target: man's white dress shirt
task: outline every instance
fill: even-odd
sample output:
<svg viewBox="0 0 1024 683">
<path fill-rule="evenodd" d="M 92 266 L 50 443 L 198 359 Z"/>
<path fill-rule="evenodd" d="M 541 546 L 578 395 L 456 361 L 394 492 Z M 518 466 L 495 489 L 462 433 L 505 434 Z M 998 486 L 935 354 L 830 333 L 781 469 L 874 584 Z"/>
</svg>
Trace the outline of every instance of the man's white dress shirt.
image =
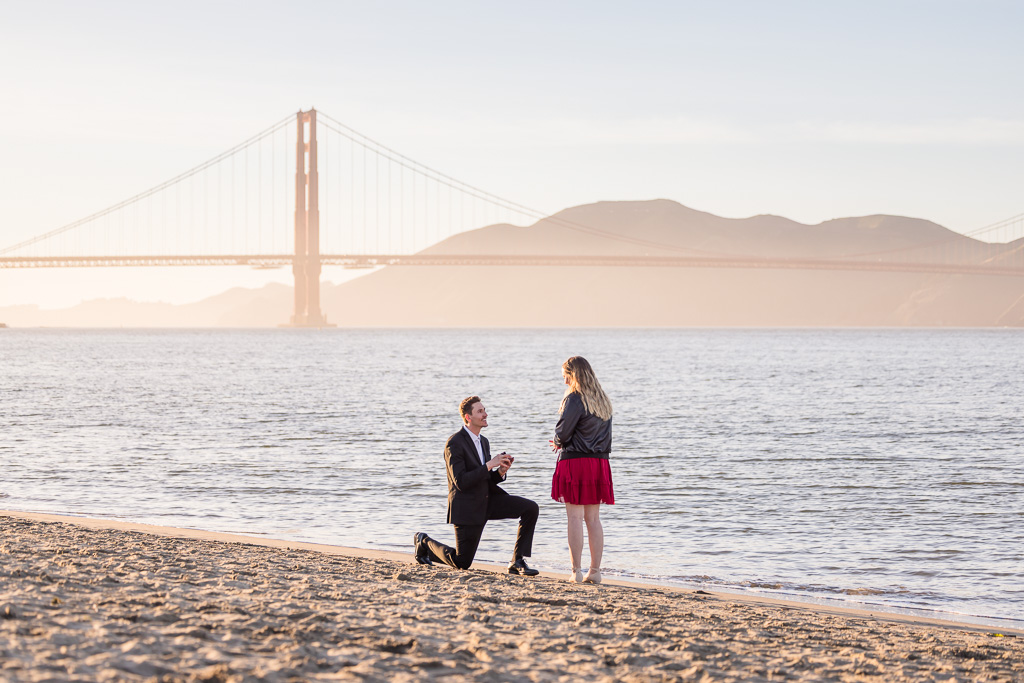
<svg viewBox="0 0 1024 683">
<path fill-rule="evenodd" d="M 475 434 L 465 426 L 464 427 L 465 431 L 469 434 L 476 448 L 481 464 L 486 466 L 486 462 L 483 451 L 482 447 L 481 438 L 479 434 Z"/>
</svg>

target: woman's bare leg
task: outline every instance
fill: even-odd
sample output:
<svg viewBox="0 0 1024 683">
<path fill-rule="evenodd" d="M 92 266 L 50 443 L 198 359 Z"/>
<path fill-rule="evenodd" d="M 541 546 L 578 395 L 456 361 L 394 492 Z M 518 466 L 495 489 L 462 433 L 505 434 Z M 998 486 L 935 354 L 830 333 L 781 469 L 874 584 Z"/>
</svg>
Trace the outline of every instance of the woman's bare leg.
<svg viewBox="0 0 1024 683">
<path fill-rule="evenodd" d="M 566 502 L 566 506 L 568 525 L 568 541 L 572 566 L 573 569 L 580 568 L 583 543 L 584 506 L 570 504 Z"/>
<path fill-rule="evenodd" d="M 600 569 L 603 555 L 603 546 L 604 542 L 603 533 L 603 528 L 600 519 L 600 504 L 582 506 L 573 506 L 583 508 L 583 514 L 587 529 L 587 534 L 589 542 L 590 556 L 590 567 L 594 569 Z M 580 540 L 580 546 L 582 546 L 582 537 Z"/>
</svg>

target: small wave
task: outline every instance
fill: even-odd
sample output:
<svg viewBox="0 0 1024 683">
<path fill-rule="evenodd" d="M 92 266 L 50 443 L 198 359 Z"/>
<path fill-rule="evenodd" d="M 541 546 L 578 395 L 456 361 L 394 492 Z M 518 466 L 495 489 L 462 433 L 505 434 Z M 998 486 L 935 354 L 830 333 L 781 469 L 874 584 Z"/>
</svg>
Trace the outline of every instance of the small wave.
<svg viewBox="0 0 1024 683">
<path fill-rule="evenodd" d="M 899 554 L 932 555 L 946 555 L 963 554 L 967 552 L 967 551 L 956 549 L 933 549 L 929 550 L 915 549 L 894 549 L 892 552 Z"/>
<path fill-rule="evenodd" d="M 923 606 L 931 606 L 942 596 L 930 591 L 916 591 L 899 584 L 886 587 L 870 586 L 847 587 L 823 584 L 810 584 L 760 579 L 740 580 L 731 580 L 707 575 L 693 576 L 661 576 L 639 572 L 626 572 L 619 572 L 623 577 L 630 577 L 658 582 L 665 581 L 675 584 L 697 584 L 718 590 L 743 592 L 750 591 L 758 592 L 763 591 L 777 592 L 794 599 L 815 601 L 821 599 L 845 602 L 844 597 L 883 596 L 891 598 L 898 598 L 899 602 L 910 603 L 918 602 Z M 889 607 L 899 609 L 908 606 L 892 603 Z"/>
<path fill-rule="evenodd" d="M 1019 616 L 978 613 L 970 610 L 958 610 L 940 606 L 943 599 L 941 595 L 924 591 L 914 591 L 899 585 L 886 588 L 868 587 L 847 588 L 817 584 L 807 585 L 765 581 L 729 581 L 708 576 L 670 577 L 632 575 L 656 583 L 665 580 L 668 584 L 695 586 L 727 593 L 761 593 L 796 601 L 814 604 L 843 606 L 922 616 L 930 618 L 941 618 L 980 624 L 1019 627 L 1024 624 Z M 630 572 L 622 572 L 623 577 L 630 577 Z"/>
</svg>

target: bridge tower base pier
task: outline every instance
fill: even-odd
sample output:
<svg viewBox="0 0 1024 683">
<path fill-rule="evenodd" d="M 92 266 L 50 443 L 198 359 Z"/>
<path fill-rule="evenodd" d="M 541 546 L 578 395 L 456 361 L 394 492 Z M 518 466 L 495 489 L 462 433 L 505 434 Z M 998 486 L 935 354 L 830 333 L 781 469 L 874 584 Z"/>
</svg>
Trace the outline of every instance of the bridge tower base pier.
<svg viewBox="0 0 1024 683">
<path fill-rule="evenodd" d="M 321 267 L 319 245 L 319 225 L 318 166 L 316 128 L 316 109 L 297 113 L 296 167 L 295 186 L 295 251 L 293 259 L 294 291 L 294 311 L 289 322 L 280 327 L 336 327 L 328 323 L 320 308 L 320 281 Z"/>
</svg>

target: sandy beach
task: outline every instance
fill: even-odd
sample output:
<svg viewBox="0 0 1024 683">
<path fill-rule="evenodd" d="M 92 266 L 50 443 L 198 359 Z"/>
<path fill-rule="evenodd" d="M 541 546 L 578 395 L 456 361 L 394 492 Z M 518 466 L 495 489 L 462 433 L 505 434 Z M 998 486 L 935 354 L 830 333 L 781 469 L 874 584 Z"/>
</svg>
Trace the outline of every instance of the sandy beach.
<svg viewBox="0 0 1024 683">
<path fill-rule="evenodd" d="M 78 680 L 82 681 L 413 680 L 428 678 L 475 678 L 506 681 L 817 680 L 858 681 L 1024 681 L 1024 633 L 904 617 L 638 585 L 574 585 L 554 576 L 521 578 L 488 566 L 464 572 L 415 564 L 411 556 L 96 520 L 0 511 L 0 679 L 14 681 Z"/>
</svg>

